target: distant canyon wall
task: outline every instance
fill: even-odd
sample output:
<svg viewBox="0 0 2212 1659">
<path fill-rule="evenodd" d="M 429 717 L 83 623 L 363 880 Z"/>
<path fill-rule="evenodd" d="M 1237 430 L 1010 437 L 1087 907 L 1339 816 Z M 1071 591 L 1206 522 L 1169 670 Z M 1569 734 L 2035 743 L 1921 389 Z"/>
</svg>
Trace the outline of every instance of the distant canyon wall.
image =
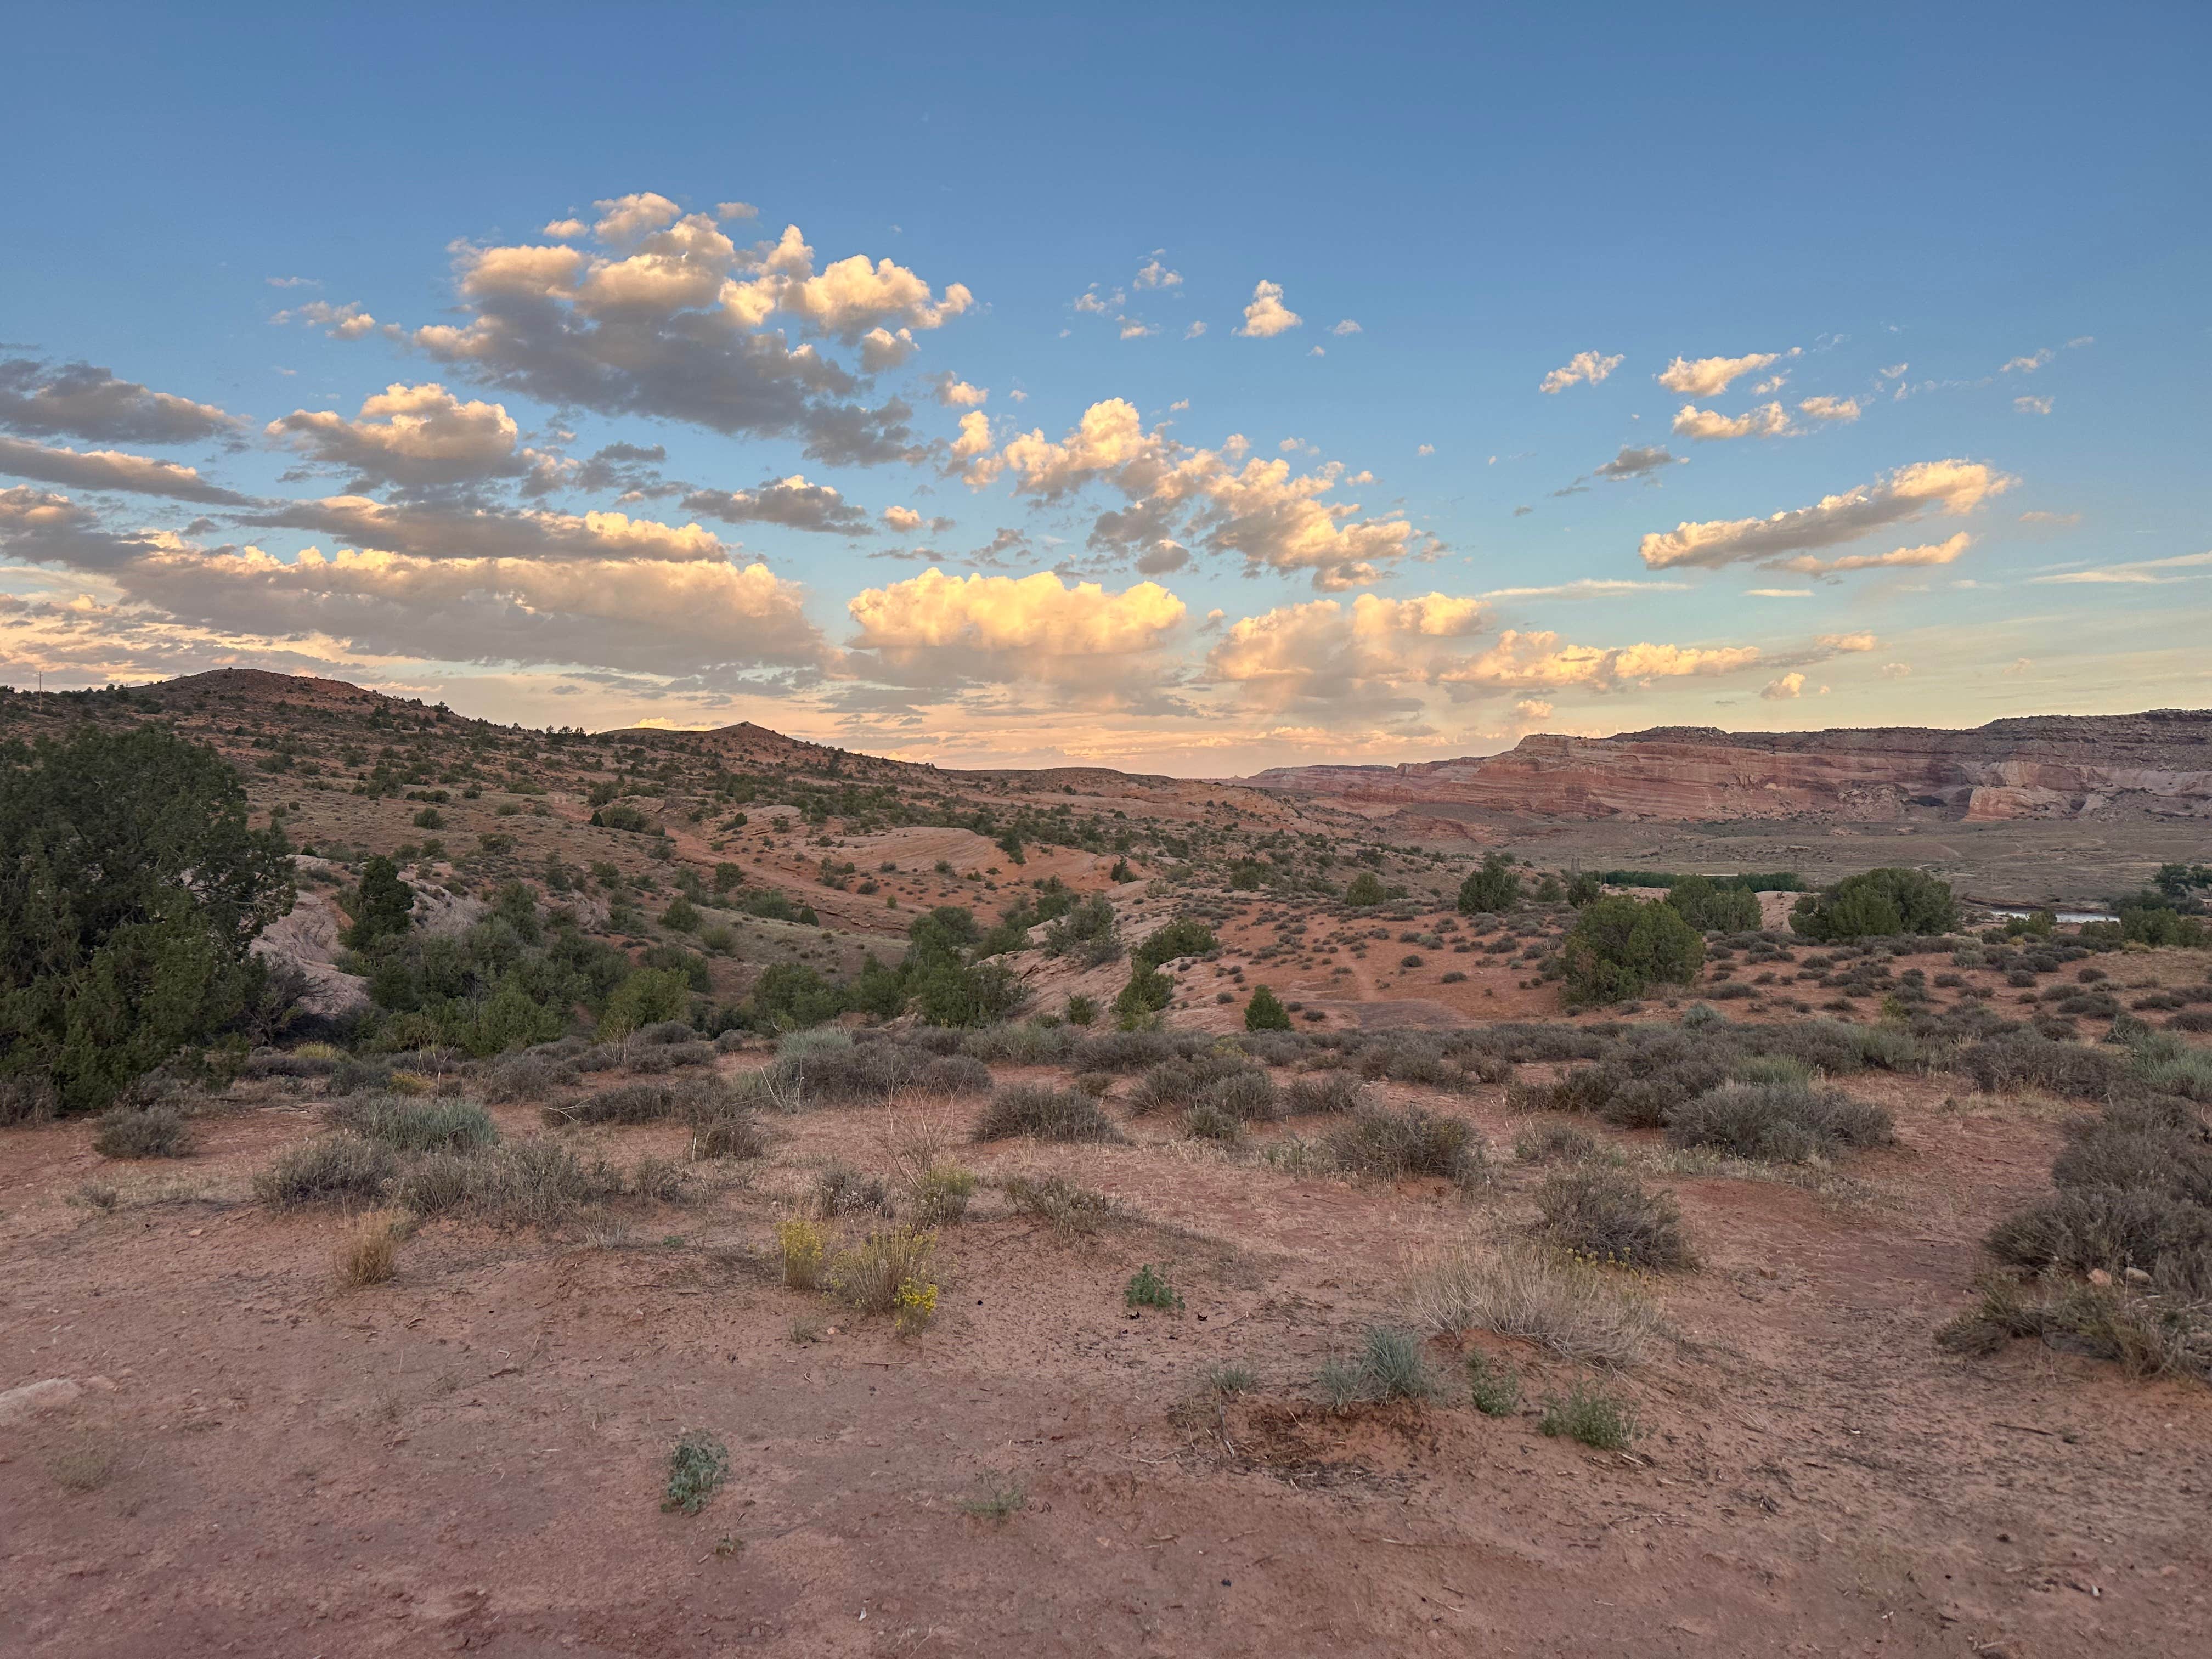
<svg viewBox="0 0 2212 1659">
<path fill-rule="evenodd" d="M 2121 805 L 2162 815 L 2212 817 L 2212 711 L 2159 711 L 2125 716 L 2043 716 L 2004 720 L 1969 730 L 1887 728 L 1735 734 L 1711 728 L 1667 727 L 1599 738 L 1534 734 L 1504 754 L 1390 767 L 1328 766 L 1273 769 L 1244 781 L 1258 788 L 1330 798 L 1352 805 L 1466 806 L 1559 817 L 1710 821 L 1815 816 L 1869 823 L 1899 819 L 1917 806 L 1965 820 L 2083 817 Z"/>
</svg>

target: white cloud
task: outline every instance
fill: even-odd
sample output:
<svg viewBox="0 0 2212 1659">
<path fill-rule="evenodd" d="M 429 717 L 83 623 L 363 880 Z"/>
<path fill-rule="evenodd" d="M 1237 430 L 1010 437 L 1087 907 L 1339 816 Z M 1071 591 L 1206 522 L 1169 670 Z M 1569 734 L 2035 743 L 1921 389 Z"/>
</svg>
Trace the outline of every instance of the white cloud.
<svg viewBox="0 0 2212 1659">
<path fill-rule="evenodd" d="M 1486 599 L 1534 598 L 1554 598 L 1575 599 L 1628 597 L 1644 592 L 1690 591 L 1691 584 L 1680 581 L 1582 578 L 1559 584 L 1496 589 L 1480 596 Z"/>
<path fill-rule="evenodd" d="M 1435 445 L 1424 443 L 1418 446 L 1416 453 L 1418 457 L 1432 457 L 1436 453 Z"/>
<path fill-rule="evenodd" d="M 434 561 L 443 558 L 490 561 L 726 562 L 728 550 L 713 532 L 696 523 L 678 526 L 613 512 L 592 512 L 579 515 L 538 511 L 503 513 L 468 506 L 383 503 L 359 495 L 279 503 L 244 517 L 249 524 L 328 535 L 352 546 Z"/>
<path fill-rule="evenodd" d="M 1811 599 L 1814 593 L 1810 589 L 1754 588 L 1746 591 L 1747 596 L 1765 599 Z"/>
<path fill-rule="evenodd" d="M 899 367 L 909 359 L 918 348 L 910 328 L 902 327 L 894 332 L 878 325 L 860 337 L 860 363 L 863 373 L 873 374 Z"/>
<path fill-rule="evenodd" d="M 2028 578 L 2031 583 L 2040 585 L 2166 585 L 2186 580 L 2212 579 L 2212 551 L 2134 562 L 2079 571 L 2046 574 Z M 2162 574 L 2177 571 L 2186 573 L 2180 574 Z"/>
<path fill-rule="evenodd" d="M 2013 357 L 2002 366 L 2000 373 L 2033 373 L 2053 360 L 2055 354 L 2051 349 L 2043 348 L 2029 355 Z"/>
<path fill-rule="evenodd" d="M 1183 279 L 1180 273 L 1165 267 L 1158 258 L 1153 258 L 1139 269 L 1134 280 L 1135 287 L 1148 289 L 1166 288 L 1182 285 Z"/>
<path fill-rule="evenodd" d="M 2013 405 L 2016 411 L 2043 416 L 2050 414 L 2054 405 L 2054 399 L 2048 396 L 2022 395 L 2013 399 Z"/>
<path fill-rule="evenodd" d="M 1825 422 L 1848 422 L 1857 421 L 1863 410 L 1856 398 L 1841 398 L 1820 394 L 1801 400 L 1798 406 L 1800 411 L 1813 419 Z"/>
<path fill-rule="evenodd" d="M 1613 459 L 1595 469 L 1595 475 L 1618 483 L 1653 476 L 1669 465 L 1684 464 L 1681 458 L 1675 458 L 1663 447 L 1639 447 L 1623 446 Z"/>
<path fill-rule="evenodd" d="M 337 305 L 317 300 L 295 308 L 279 311 L 270 319 L 272 325 L 282 325 L 295 320 L 308 325 L 325 327 L 329 337 L 349 340 L 357 338 L 375 328 L 377 321 L 356 301 Z"/>
<path fill-rule="evenodd" d="M 1761 699 L 1770 701 L 1794 700 L 1801 696 L 1807 678 L 1800 672 L 1790 672 L 1767 684 L 1759 693 Z"/>
<path fill-rule="evenodd" d="M 1093 701 L 1124 701 L 1157 684 L 1162 672 L 1157 653 L 1186 616 L 1183 602 L 1156 582 L 1139 582 L 1116 594 L 1091 581 L 1066 585 L 1058 574 L 1042 571 L 1024 578 L 975 574 L 953 579 L 933 566 L 913 578 L 855 595 L 847 607 L 858 629 L 853 648 L 872 653 L 889 680 L 925 685 L 1025 680 L 1051 684 Z"/>
<path fill-rule="evenodd" d="M 1513 703 L 1513 712 L 1525 720 L 1541 721 L 1548 720 L 1554 713 L 1554 706 L 1551 702 L 1533 698 L 1522 698 Z"/>
<path fill-rule="evenodd" d="M 1808 507 L 1776 514 L 1769 518 L 1682 523 L 1671 532 L 1649 533 L 1642 538 L 1638 553 L 1649 568 L 1685 566 L 1717 568 L 1737 562 L 1778 559 L 1797 551 L 1831 546 L 1935 513 L 1954 516 L 1970 512 L 1984 499 L 2008 489 L 2015 480 L 1984 464 L 1954 459 L 1911 465 L 1853 490 L 1826 497 Z"/>
<path fill-rule="evenodd" d="M 1881 379 L 1893 380 L 1899 379 L 1906 374 L 1909 368 L 1909 362 L 1900 362 L 1895 365 L 1886 367 L 1877 371 Z"/>
<path fill-rule="evenodd" d="M 1808 554 L 1778 562 L 1773 567 L 1808 574 L 1825 575 L 1870 568 L 1941 566 L 1955 562 L 1966 550 L 1972 540 L 1969 532 L 1960 532 L 1939 543 L 1903 547 L 1879 555 L 1856 555 L 1824 561 Z"/>
<path fill-rule="evenodd" d="M 1486 610 L 1480 600 L 1433 592 L 1409 599 L 1389 599 L 1362 593 L 1347 605 L 1332 598 L 1282 606 L 1235 622 L 1208 653 L 1207 666 L 1216 679 L 1238 687 L 1248 701 L 1271 708 L 1305 702 L 1329 705 L 1334 712 L 1368 718 L 1382 707 L 1405 702 L 1402 688 L 1437 684 L 1448 672 L 1468 661 L 1462 641 L 1482 629 Z"/>
<path fill-rule="evenodd" d="M 1686 436 L 1698 442 L 1753 436 L 1765 437 L 1788 435 L 1793 431 L 1786 411 L 1778 402 L 1769 402 L 1735 417 L 1723 416 L 1717 411 L 1700 410 L 1692 404 L 1685 404 L 1674 417 L 1672 430 L 1675 434 Z"/>
<path fill-rule="evenodd" d="M 1244 309 L 1244 324 L 1236 332 L 1247 337 L 1269 338 L 1302 325 L 1303 319 L 1283 304 L 1283 289 L 1280 284 L 1263 279 L 1255 285 L 1253 298 Z"/>
<path fill-rule="evenodd" d="M 1194 339 L 1203 337 L 1207 332 L 1207 324 L 1202 320 L 1195 320 L 1190 324 L 1185 331 L 1183 338 Z"/>
<path fill-rule="evenodd" d="M 989 394 L 988 389 L 979 388 L 947 372 L 939 378 L 934 394 L 938 403 L 945 407 L 977 408 L 985 404 Z"/>
<path fill-rule="evenodd" d="M 1910 677 L 1913 672 L 1911 665 L 1900 660 L 1884 664 L 1878 672 L 1883 678 L 1896 679 Z"/>
<path fill-rule="evenodd" d="M 1586 350 L 1577 354 L 1565 365 L 1549 372 L 1540 383 L 1540 392 L 1554 395 L 1577 384 L 1598 384 L 1606 380 L 1624 360 L 1624 355 L 1604 356 L 1595 351 Z"/>
<path fill-rule="evenodd" d="M 1505 630 L 1494 647 L 1443 678 L 1449 683 L 1510 689 L 1583 688 L 1609 692 L 1662 678 L 1725 675 L 1756 665 L 1761 659 L 1758 647 L 1699 647 L 1646 642 L 1624 647 L 1597 647 L 1565 643 L 1556 632 Z"/>
<path fill-rule="evenodd" d="M 1149 337 L 1158 331 L 1155 327 L 1134 319 L 1122 319 L 1121 322 L 1119 337 L 1124 340 Z"/>
<path fill-rule="evenodd" d="M 501 404 L 460 400 L 435 381 L 414 386 L 396 382 L 363 401 L 358 418 L 350 422 L 334 411 L 297 410 L 267 424 L 264 435 L 289 446 L 317 463 L 347 469 L 361 480 L 356 489 L 375 484 L 431 487 L 526 471 L 536 458 L 519 447 L 520 428 Z"/>
<path fill-rule="evenodd" d="M 577 218 L 568 217 L 550 222 L 543 228 L 542 234 L 558 240 L 568 240 L 583 237 L 587 228 L 584 222 Z"/>
<path fill-rule="evenodd" d="M 920 528 L 923 521 L 922 517 L 917 511 L 902 505 L 894 505 L 884 507 L 879 516 L 886 526 L 900 533 L 909 533 Z"/>
<path fill-rule="evenodd" d="M 1364 331 L 1360 324 L 1348 318 L 1340 320 L 1331 327 L 1330 333 L 1340 337 L 1358 334 Z"/>
<path fill-rule="evenodd" d="M 728 201 L 717 204 L 715 209 L 716 217 L 723 222 L 751 220 L 757 217 L 759 210 L 756 205 L 741 201 Z"/>
<path fill-rule="evenodd" d="M 1755 353 L 1739 357 L 1714 356 L 1689 362 L 1678 355 L 1656 377 L 1659 384 L 1672 391 L 1694 397 L 1716 397 L 1724 391 L 1735 379 L 1765 368 L 1779 360 L 1781 353 Z"/>
</svg>

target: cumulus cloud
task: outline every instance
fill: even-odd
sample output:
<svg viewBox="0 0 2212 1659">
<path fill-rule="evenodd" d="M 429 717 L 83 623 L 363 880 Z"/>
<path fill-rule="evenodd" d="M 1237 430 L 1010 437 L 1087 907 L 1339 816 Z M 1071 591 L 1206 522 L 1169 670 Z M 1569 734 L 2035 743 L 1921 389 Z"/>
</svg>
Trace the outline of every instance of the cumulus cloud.
<svg viewBox="0 0 2212 1659">
<path fill-rule="evenodd" d="M 1163 538 L 1139 556 L 1136 566 L 1139 573 L 1147 575 L 1164 574 L 1187 567 L 1191 562 L 1189 550 L 1170 539 Z"/>
<path fill-rule="evenodd" d="M 1186 616 L 1183 601 L 1155 582 L 1139 582 L 1116 594 L 1093 582 L 1066 583 L 1059 574 L 1042 571 L 1024 578 L 975 574 L 954 579 L 933 566 L 911 578 L 855 595 L 847 606 L 857 630 L 851 647 L 872 657 L 879 677 L 894 684 L 941 686 L 1030 681 L 1055 686 L 1081 700 L 1120 702 L 1146 696 L 1161 676 L 1158 652 Z"/>
<path fill-rule="evenodd" d="M 1278 283 L 1263 279 L 1255 285 L 1252 299 L 1243 310 L 1244 323 L 1236 332 L 1247 337 L 1270 338 L 1303 325 L 1303 317 L 1287 308 L 1283 301 L 1284 289 Z"/>
<path fill-rule="evenodd" d="M 1716 356 L 1691 361 L 1678 356 L 1656 378 L 1667 389 L 1692 397 L 1716 397 L 1724 391 L 1735 380 L 1765 368 L 1780 360 L 1781 353 L 1754 353 L 1738 357 Z"/>
<path fill-rule="evenodd" d="M 938 379 L 934 393 L 937 401 L 945 407 L 974 408 L 981 406 L 988 400 L 988 392 L 968 383 L 948 371 Z"/>
<path fill-rule="evenodd" d="M 0 555 L 30 563 L 60 565 L 87 571 L 107 571 L 120 567 L 161 544 L 161 532 L 110 532 L 92 509 L 60 494 L 19 486 L 0 489 Z"/>
<path fill-rule="evenodd" d="M 1966 550 L 1972 538 L 1968 532 L 1960 532 L 1939 543 L 1899 548 L 1881 555 L 1856 555 L 1824 561 L 1808 554 L 1778 562 L 1775 567 L 1808 574 L 1825 575 L 1870 568 L 1938 566 L 1954 562 Z"/>
<path fill-rule="evenodd" d="M 1568 644 L 1557 632 L 1507 630 L 1500 634 L 1495 645 L 1443 677 L 1448 684 L 1506 690 L 1585 689 L 1601 692 L 1617 691 L 1664 678 L 1721 676 L 1757 665 L 1762 660 L 1757 647 L 1701 647 L 1646 642 L 1617 648 Z"/>
<path fill-rule="evenodd" d="M 1534 698 L 1522 698 L 1513 704 L 1513 713 L 1526 721 L 1539 722 L 1548 720 L 1554 712 L 1554 705 L 1549 702 Z"/>
<path fill-rule="evenodd" d="M 1416 598 L 1394 600 L 1362 593 L 1348 605 L 1332 598 L 1283 606 L 1235 622 L 1208 653 L 1207 667 L 1216 680 L 1237 686 L 1248 701 L 1273 709 L 1302 702 L 1328 704 L 1337 712 L 1370 718 L 1388 708 L 1415 707 L 1405 690 L 1433 684 L 1468 660 L 1463 641 L 1481 630 L 1486 611 L 1478 599 L 1434 592 Z"/>
<path fill-rule="evenodd" d="M 1954 459 L 1911 465 L 1851 490 L 1826 497 L 1810 507 L 1777 514 L 1768 518 L 1680 523 L 1674 531 L 1645 534 L 1638 549 L 1644 563 L 1654 569 L 1687 566 L 1717 568 L 1734 562 L 1778 560 L 1794 553 L 1835 545 L 1931 514 L 1963 515 L 2016 481 L 1984 464 Z"/>
<path fill-rule="evenodd" d="M 734 491 L 695 489 L 683 498 L 684 509 L 733 524 L 752 522 L 775 524 L 798 531 L 864 535 L 870 528 L 866 512 L 848 502 L 834 487 L 810 483 L 801 475 L 794 474 L 781 479 L 767 481 L 754 489 Z"/>
<path fill-rule="evenodd" d="M 1103 552 L 1149 547 L 1165 536 L 1243 558 L 1248 571 L 1310 572 L 1316 585 L 1327 589 L 1364 585 L 1379 579 L 1382 564 L 1403 557 L 1419 544 L 1413 526 L 1402 518 L 1360 521 L 1358 503 L 1322 500 L 1340 485 L 1372 483 L 1371 474 L 1346 474 L 1338 463 L 1296 475 L 1286 459 L 1248 458 L 1249 444 L 1234 434 L 1217 450 L 1186 447 L 1168 436 L 1164 426 L 1146 429 L 1134 405 L 1117 398 L 1090 406 L 1075 428 L 1056 441 L 1038 430 L 1016 436 L 994 453 L 975 454 L 964 477 L 975 485 L 1010 475 L 1017 492 L 1054 501 L 1096 483 L 1120 492 L 1130 504 L 1099 515 L 1090 544 Z"/>
<path fill-rule="evenodd" d="M 581 220 L 573 217 L 568 217 L 550 222 L 543 227 L 542 234 L 556 240 L 566 240 L 580 238 L 586 234 L 586 227 Z"/>
<path fill-rule="evenodd" d="M 912 508 L 899 504 L 884 507 L 880 515 L 884 526 L 901 534 L 909 533 L 920 528 L 923 521 L 922 515 Z"/>
<path fill-rule="evenodd" d="M 193 467 L 112 450 L 78 452 L 0 435 L 0 472 L 85 489 L 119 491 L 221 505 L 250 505 L 252 499 L 205 480 Z"/>
<path fill-rule="evenodd" d="M 1790 672 L 1768 683 L 1759 692 L 1761 699 L 1770 701 L 1783 701 L 1796 699 L 1801 696 L 1806 683 L 1806 676 L 1801 672 Z"/>
<path fill-rule="evenodd" d="M 2054 405 L 2054 399 L 2048 396 L 2022 395 L 2013 399 L 2013 405 L 2017 412 L 2043 416 L 2050 414 Z"/>
<path fill-rule="evenodd" d="M 1329 332 L 1339 337 L 1357 334 L 1364 331 L 1360 324 L 1348 318 L 1340 320 L 1331 327 Z"/>
<path fill-rule="evenodd" d="M 1614 459 L 1595 468 L 1595 476 L 1616 481 L 1624 481 L 1650 477 L 1671 465 L 1682 464 L 1680 458 L 1675 458 L 1663 447 L 1637 447 L 1623 445 Z"/>
<path fill-rule="evenodd" d="M 1909 677 L 1913 672 L 1911 665 L 1901 661 L 1894 661 L 1883 665 L 1878 672 L 1883 678 L 1895 679 Z"/>
<path fill-rule="evenodd" d="M 1762 437 L 1789 435 L 1793 430 L 1786 411 L 1778 402 L 1771 402 L 1734 417 L 1724 416 L 1717 411 L 1701 410 L 1692 404 L 1685 404 L 1674 416 L 1672 427 L 1674 433 L 1701 442 L 1753 436 Z"/>
<path fill-rule="evenodd" d="M 355 477 L 355 492 L 379 485 L 415 488 L 447 485 L 526 472 L 539 458 L 520 447 L 520 428 L 501 404 L 460 400 L 437 382 L 411 386 L 396 382 L 363 401 L 358 418 L 350 422 L 334 411 L 298 410 L 268 424 L 264 435 L 292 447 L 314 463 L 345 469 Z"/>
<path fill-rule="evenodd" d="M 27 357 L 0 360 L 0 427 L 31 436 L 70 435 L 98 442 L 179 444 L 234 436 L 240 422 L 222 410 L 116 378 L 108 368 L 78 361 L 54 367 Z"/>
<path fill-rule="evenodd" d="M 1595 351 L 1586 350 L 1577 354 L 1565 365 L 1549 372 L 1540 384 L 1540 392 L 1549 394 L 1556 394 L 1577 384 L 1598 384 L 1606 380 L 1624 360 L 1623 355 L 1605 356 Z"/>
<path fill-rule="evenodd" d="M 938 294 L 921 276 L 889 260 L 855 255 L 817 270 L 814 252 L 794 225 L 775 241 L 738 247 L 708 215 L 684 214 L 666 198 L 647 193 L 609 199 L 594 227 L 597 251 L 562 245 L 465 246 L 457 257 L 457 283 L 466 321 L 417 328 L 410 338 L 427 355 L 481 379 L 558 404 L 680 420 L 729 434 L 801 438 L 810 459 L 858 465 L 915 456 L 906 406 L 895 398 L 872 408 L 854 399 L 860 382 L 811 343 L 793 346 L 777 321 L 859 350 L 865 374 L 895 366 L 915 349 L 915 333 L 940 327 L 974 304 L 969 289 L 954 283 Z"/>
<path fill-rule="evenodd" d="M 1133 284 L 1139 288 L 1169 288 L 1181 285 L 1184 280 L 1180 273 L 1167 268 L 1155 256 L 1139 270 Z"/>
<path fill-rule="evenodd" d="M 1194 320 L 1187 327 L 1183 337 L 1187 339 L 1195 339 L 1202 337 L 1207 332 L 1207 324 L 1202 320 Z"/>
<path fill-rule="evenodd" d="M 1821 394 L 1801 400 L 1797 409 L 1809 418 L 1823 422 L 1848 423 L 1857 420 L 1863 410 L 1856 398 L 1842 398 Z"/>
<path fill-rule="evenodd" d="M 348 340 L 357 338 L 376 328 L 376 320 L 357 301 L 337 305 L 318 300 L 297 307 L 279 311 L 270 319 L 272 325 L 281 325 L 295 321 L 312 326 L 323 326 L 330 337 Z"/>
</svg>

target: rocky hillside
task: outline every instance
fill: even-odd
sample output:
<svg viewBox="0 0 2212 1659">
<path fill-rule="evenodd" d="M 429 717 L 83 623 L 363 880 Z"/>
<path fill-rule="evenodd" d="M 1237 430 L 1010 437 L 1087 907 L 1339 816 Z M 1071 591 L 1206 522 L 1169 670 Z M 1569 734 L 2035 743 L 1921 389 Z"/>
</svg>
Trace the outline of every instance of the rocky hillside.
<svg viewBox="0 0 2212 1659">
<path fill-rule="evenodd" d="M 1627 817 L 1682 822 L 1819 816 L 1873 823 L 1901 819 L 1916 809 L 1959 819 L 2072 818 L 2120 809 L 2212 818 L 2212 711 L 2161 710 L 2123 716 L 2042 716 L 2002 720 L 1972 730 L 1890 728 L 1737 734 L 1705 727 L 1663 727 L 1597 739 L 1534 734 L 1504 754 L 1390 767 L 1330 766 L 1276 769 L 1244 781 L 1255 787 L 1362 806 L 1465 806 L 1567 817 Z"/>
</svg>

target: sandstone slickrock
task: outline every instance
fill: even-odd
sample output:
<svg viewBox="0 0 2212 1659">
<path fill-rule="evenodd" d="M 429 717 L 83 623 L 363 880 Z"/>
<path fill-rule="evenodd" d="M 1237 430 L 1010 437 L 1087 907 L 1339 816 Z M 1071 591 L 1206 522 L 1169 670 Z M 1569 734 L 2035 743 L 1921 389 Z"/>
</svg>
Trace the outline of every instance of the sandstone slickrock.
<svg viewBox="0 0 2212 1659">
<path fill-rule="evenodd" d="M 2161 710 L 2118 716 L 2042 716 L 2008 719 L 1965 731 L 1904 727 L 1737 734 L 1705 727 L 1664 727 L 1599 738 L 1535 733 L 1502 755 L 1389 766 L 1324 766 L 1274 769 L 1244 781 L 1255 787 L 1337 799 L 1348 805 L 1469 806 L 1566 817 L 1626 817 L 1688 822 L 1821 816 L 1870 823 L 1901 819 L 1916 807 L 1956 818 L 2075 817 L 2124 805 L 2165 816 L 2212 817 L 2212 711 Z"/>
</svg>

